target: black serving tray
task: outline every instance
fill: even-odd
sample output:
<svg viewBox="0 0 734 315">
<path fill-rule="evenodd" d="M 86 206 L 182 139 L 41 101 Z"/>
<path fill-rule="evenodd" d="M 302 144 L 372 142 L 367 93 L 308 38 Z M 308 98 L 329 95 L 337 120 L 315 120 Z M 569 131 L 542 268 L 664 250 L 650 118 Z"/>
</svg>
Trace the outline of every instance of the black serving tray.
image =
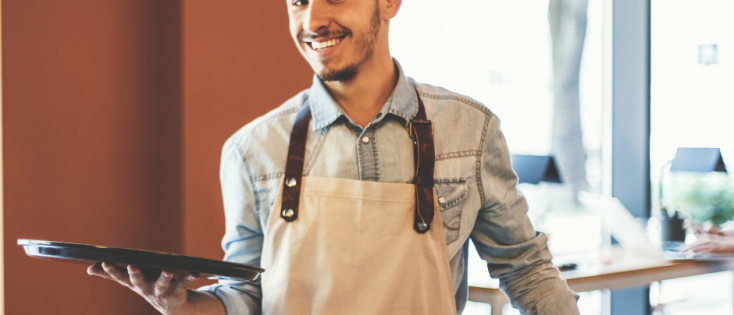
<svg viewBox="0 0 734 315">
<path fill-rule="evenodd" d="M 191 272 L 217 279 L 246 280 L 254 280 L 265 270 L 255 266 L 184 255 L 144 250 L 84 244 L 63 242 L 23 239 L 18 239 L 18 245 L 22 246 L 28 256 L 32 257 L 78 263 L 89 265 L 104 262 L 113 263 L 124 266 L 133 265 L 141 267 L 148 278 L 155 279 L 163 269 L 172 271 L 176 276 Z"/>
</svg>

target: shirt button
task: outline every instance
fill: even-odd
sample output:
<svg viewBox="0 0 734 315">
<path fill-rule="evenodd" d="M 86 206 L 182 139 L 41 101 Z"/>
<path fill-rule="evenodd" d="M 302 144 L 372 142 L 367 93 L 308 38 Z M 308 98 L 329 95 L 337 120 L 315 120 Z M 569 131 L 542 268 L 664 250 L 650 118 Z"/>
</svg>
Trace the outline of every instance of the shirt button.
<svg viewBox="0 0 734 315">
<path fill-rule="evenodd" d="M 444 204 L 446 201 L 447 200 L 443 197 L 439 197 L 438 200 L 440 204 Z"/>
<path fill-rule="evenodd" d="M 365 136 L 363 137 L 362 137 L 361 141 L 366 144 L 367 142 L 368 144 L 370 140 L 369 137 Z"/>
</svg>

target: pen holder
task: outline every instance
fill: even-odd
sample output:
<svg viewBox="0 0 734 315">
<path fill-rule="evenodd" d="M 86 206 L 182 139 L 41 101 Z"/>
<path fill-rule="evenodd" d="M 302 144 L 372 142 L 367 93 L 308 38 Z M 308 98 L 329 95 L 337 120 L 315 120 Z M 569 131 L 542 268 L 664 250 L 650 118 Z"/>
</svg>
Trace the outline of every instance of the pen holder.
<svg viewBox="0 0 734 315">
<path fill-rule="evenodd" d="M 672 218 L 670 219 L 660 219 L 661 231 L 661 241 L 666 242 L 684 242 L 686 234 L 683 225 L 684 219 L 679 219 Z"/>
</svg>

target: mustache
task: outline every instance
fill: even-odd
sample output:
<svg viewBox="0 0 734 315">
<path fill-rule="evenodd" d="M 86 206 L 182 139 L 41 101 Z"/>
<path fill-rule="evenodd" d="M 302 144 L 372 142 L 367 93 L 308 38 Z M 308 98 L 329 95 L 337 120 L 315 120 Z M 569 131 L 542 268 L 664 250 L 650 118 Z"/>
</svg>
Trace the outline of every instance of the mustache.
<svg viewBox="0 0 734 315">
<path fill-rule="evenodd" d="M 351 31 L 347 29 L 339 29 L 337 30 L 326 30 L 321 32 L 315 33 L 308 33 L 304 32 L 300 33 L 298 39 L 302 42 L 307 42 L 315 41 L 321 39 L 326 39 L 343 37 L 352 35 Z"/>
</svg>

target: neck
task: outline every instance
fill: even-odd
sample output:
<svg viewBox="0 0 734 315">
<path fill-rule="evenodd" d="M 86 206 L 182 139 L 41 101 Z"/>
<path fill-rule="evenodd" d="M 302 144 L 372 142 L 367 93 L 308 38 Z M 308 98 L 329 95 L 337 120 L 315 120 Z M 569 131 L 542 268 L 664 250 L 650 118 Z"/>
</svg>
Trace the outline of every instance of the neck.
<svg viewBox="0 0 734 315">
<path fill-rule="evenodd" d="M 392 93 L 397 83 L 398 74 L 392 59 L 388 53 L 380 56 L 375 55 L 361 65 L 357 73 L 354 78 L 347 82 L 335 81 L 323 82 L 327 89 L 335 100 L 342 108 L 350 119 L 364 128 L 374 119 L 381 109 Z"/>
</svg>

